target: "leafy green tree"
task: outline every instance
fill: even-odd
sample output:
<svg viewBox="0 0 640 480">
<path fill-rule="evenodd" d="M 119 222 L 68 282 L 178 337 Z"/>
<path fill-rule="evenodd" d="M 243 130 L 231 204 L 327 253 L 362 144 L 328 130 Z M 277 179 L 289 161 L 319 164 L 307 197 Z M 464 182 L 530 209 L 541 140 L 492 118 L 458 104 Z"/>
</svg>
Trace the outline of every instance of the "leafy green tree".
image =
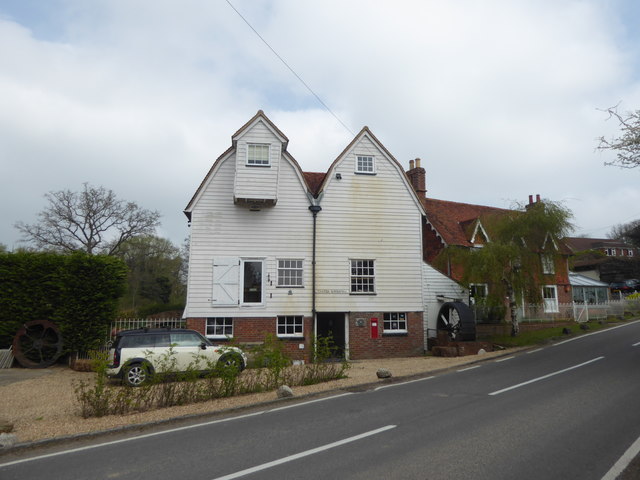
<svg viewBox="0 0 640 480">
<path fill-rule="evenodd" d="M 530 303 L 539 304 L 542 300 L 541 290 L 544 280 L 543 263 L 552 262 L 558 265 L 559 250 L 553 246 L 561 246 L 560 240 L 573 229 L 571 212 L 560 204 L 545 200 L 506 212 L 489 215 L 481 219 L 490 239 L 480 248 L 465 248 L 457 246 L 449 246 L 442 252 L 440 261 L 450 262 L 453 268 L 462 272 L 462 283 L 468 286 L 474 283 L 485 283 L 490 286 L 486 300 L 488 306 L 503 306 L 506 297 L 509 305 L 512 330 L 511 335 L 516 336 L 519 332 L 519 325 L 517 315 L 517 304 L 524 300 Z"/>
<path fill-rule="evenodd" d="M 186 292 L 186 287 L 181 273 L 184 268 L 185 260 L 181 254 L 181 250 L 172 244 L 168 239 L 152 236 L 145 236 L 130 239 L 122 244 L 116 256 L 122 259 L 129 268 L 127 293 L 125 297 L 123 307 L 134 310 L 150 303 L 167 304 L 171 302 L 183 303 Z"/>
<path fill-rule="evenodd" d="M 618 113 L 617 107 L 612 107 L 606 110 L 610 118 L 614 118 L 618 121 L 621 132 L 620 136 L 607 139 L 604 137 L 599 137 L 599 144 L 597 148 L 600 150 L 612 150 L 616 152 L 616 159 L 610 162 L 605 162 L 605 165 L 611 165 L 623 168 L 634 168 L 640 166 L 640 110 L 629 112 L 622 114 Z"/>
<path fill-rule="evenodd" d="M 141 208 L 135 203 L 118 199 L 112 190 L 108 190 L 103 187 L 93 187 L 86 183 L 82 191 L 76 192 L 65 190 L 47 193 L 45 197 L 48 201 L 48 206 L 38 214 L 38 222 L 33 224 L 19 222 L 14 225 L 23 235 L 23 241 L 30 242 L 40 249 L 65 253 L 83 251 L 89 254 L 103 254 L 112 255 L 118 251 L 124 242 L 137 236 L 153 234 L 159 223 L 160 214 L 156 211 L 152 211 Z"/>
</svg>

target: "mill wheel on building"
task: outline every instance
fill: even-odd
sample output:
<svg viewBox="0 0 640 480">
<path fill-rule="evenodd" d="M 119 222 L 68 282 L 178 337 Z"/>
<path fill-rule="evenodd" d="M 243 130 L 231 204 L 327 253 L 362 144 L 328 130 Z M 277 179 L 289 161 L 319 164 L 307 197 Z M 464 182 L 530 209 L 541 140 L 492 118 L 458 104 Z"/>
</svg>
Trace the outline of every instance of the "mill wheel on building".
<svg viewBox="0 0 640 480">
<path fill-rule="evenodd" d="M 446 302 L 441 307 L 438 314 L 437 327 L 438 331 L 446 331 L 450 339 L 454 341 L 476 341 L 476 326 L 473 311 L 465 304 L 461 302 Z"/>
<path fill-rule="evenodd" d="M 13 340 L 13 352 L 16 359 L 24 368 L 44 368 L 53 365 L 61 355 L 63 346 L 63 338 L 57 326 L 53 323 L 47 320 L 37 320 L 26 322 L 18 331 Z"/>
</svg>

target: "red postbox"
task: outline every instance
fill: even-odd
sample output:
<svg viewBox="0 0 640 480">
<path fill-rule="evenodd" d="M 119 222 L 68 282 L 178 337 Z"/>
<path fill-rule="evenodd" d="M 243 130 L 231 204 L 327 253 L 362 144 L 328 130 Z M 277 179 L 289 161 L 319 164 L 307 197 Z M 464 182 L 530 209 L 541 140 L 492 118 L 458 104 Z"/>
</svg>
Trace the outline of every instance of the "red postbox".
<svg viewBox="0 0 640 480">
<path fill-rule="evenodd" d="M 375 339 L 379 338 L 378 318 L 372 318 L 370 319 L 371 333 L 371 338 Z"/>
</svg>

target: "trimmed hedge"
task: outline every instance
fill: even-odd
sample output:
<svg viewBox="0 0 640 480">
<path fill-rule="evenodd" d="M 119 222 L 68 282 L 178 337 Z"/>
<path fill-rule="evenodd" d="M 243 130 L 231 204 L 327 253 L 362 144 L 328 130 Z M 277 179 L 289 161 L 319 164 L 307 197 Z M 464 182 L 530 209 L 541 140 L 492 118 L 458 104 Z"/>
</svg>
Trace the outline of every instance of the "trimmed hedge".
<svg viewBox="0 0 640 480">
<path fill-rule="evenodd" d="M 116 314 L 118 301 L 125 289 L 127 268 L 123 261 L 113 256 L 93 256 L 82 253 L 67 254 L 19 252 L 15 253 L 0 253 L 0 348 L 8 348 L 15 334 L 22 324 L 28 321 L 46 319 L 55 323 L 61 330 L 65 343 L 65 351 L 85 351 L 98 346 L 104 341 L 105 333 Z"/>
</svg>

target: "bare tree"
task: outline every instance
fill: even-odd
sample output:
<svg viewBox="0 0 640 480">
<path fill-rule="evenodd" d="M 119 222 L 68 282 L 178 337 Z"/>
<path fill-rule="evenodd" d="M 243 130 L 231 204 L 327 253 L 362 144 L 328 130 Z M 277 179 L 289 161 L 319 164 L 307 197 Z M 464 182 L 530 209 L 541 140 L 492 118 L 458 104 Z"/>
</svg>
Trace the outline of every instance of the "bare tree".
<svg viewBox="0 0 640 480">
<path fill-rule="evenodd" d="M 620 135 L 609 140 L 604 137 L 600 137 L 597 149 L 602 150 L 612 150 L 616 152 L 616 159 L 610 162 L 605 162 L 605 165 L 609 165 L 618 166 L 622 168 L 634 168 L 640 166 L 640 110 L 623 114 L 619 114 L 616 106 L 606 110 L 610 118 L 614 118 L 618 120 L 621 131 Z"/>
<path fill-rule="evenodd" d="M 69 252 L 76 251 L 84 251 L 90 254 L 100 253 L 112 255 L 118 251 L 123 242 L 135 236 L 153 234 L 159 224 L 160 212 L 143 209 L 135 203 L 117 199 L 113 191 L 101 187 L 94 187 L 84 183 L 84 189 L 80 192 L 65 190 L 44 194 L 50 205 L 38 214 L 39 222 L 32 224 L 16 223 L 15 227 L 23 234 L 23 241 L 34 243 L 38 248 Z"/>
<path fill-rule="evenodd" d="M 609 238 L 623 241 L 634 245 L 640 247 L 640 220 L 635 220 L 628 223 L 615 225 L 611 230 L 608 235 Z"/>
</svg>

